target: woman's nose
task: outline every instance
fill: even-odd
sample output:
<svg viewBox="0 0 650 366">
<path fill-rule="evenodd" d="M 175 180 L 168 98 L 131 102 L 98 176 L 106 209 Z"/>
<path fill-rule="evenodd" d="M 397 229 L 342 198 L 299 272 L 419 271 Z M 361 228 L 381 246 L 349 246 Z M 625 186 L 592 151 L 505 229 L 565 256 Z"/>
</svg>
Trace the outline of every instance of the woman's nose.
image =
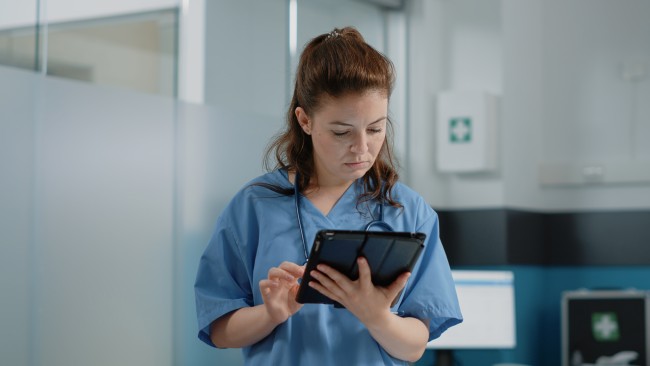
<svg viewBox="0 0 650 366">
<path fill-rule="evenodd" d="M 357 134 L 352 142 L 351 149 L 352 153 L 360 154 L 364 153 L 368 151 L 368 139 L 366 135 L 362 133 L 361 134 Z"/>
</svg>

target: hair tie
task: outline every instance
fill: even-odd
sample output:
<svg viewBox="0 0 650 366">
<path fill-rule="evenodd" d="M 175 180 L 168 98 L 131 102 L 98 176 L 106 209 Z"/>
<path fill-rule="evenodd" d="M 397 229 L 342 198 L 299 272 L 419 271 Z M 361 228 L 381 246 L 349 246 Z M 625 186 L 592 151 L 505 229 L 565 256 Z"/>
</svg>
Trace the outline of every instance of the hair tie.
<svg viewBox="0 0 650 366">
<path fill-rule="evenodd" d="M 329 33 L 328 34 L 327 39 L 339 37 L 337 36 L 340 36 L 340 32 L 339 34 L 338 30 L 334 30 Z"/>
</svg>

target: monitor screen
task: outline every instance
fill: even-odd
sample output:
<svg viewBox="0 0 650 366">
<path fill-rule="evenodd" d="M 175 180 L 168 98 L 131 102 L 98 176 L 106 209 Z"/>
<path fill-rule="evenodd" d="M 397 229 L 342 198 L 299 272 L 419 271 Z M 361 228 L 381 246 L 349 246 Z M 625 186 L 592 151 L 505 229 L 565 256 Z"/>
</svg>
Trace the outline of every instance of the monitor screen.
<svg viewBox="0 0 650 366">
<path fill-rule="evenodd" d="M 505 349 L 514 348 L 516 344 L 514 286 L 514 276 L 512 271 L 458 270 L 452 270 L 452 275 L 455 283 L 460 306 L 464 318 L 463 322 L 447 330 L 438 338 L 428 343 L 427 348 L 438 349 Z"/>
<path fill-rule="evenodd" d="M 585 291 L 568 291 L 563 294 L 562 309 L 563 343 L 563 366 L 620 365 L 648 366 L 650 343 L 647 332 L 649 327 L 648 312 L 650 294 L 642 291 Z"/>
</svg>

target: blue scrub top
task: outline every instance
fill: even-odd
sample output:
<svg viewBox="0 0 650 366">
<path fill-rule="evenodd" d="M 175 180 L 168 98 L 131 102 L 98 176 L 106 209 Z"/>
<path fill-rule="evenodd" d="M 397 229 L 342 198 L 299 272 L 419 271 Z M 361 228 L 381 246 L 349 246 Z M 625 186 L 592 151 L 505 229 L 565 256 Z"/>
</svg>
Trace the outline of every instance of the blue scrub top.
<svg viewBox="0 0 650 366">
<path fill-rule="evenodd" d="M 275 170 L 252 181 L 238 192 L 218 219 L 214 233 L 200 261 L 195 286 L 196 304 L 200 339 L 213 347 L 209 335 L 210 324 L 216 319 L 239 308 L 263 304 L 258 284 L 260 280 L 267 278 L 268 270 L 284 261 L 302 264 L 306 261 L 297 220 L 294 197 L 280 195 L 266 188 L 249 184 L 263 183 L 292 188 L 285 170 Z M 383 350 L 360 321 L 346 309 L 322 304 L 305 304 L 303 308 L 274 330 L 270 335 L 252 346 L 242 348 L 246 365 L 406 365 L 406 362 L 392 357 Z M 448 262 L 440 240 L 437 215 L 421 196 L 401 183 L 397 183 L 392 190 L 393 198 L 403 205 L 404 210 L 384 205 L 384 219 L 395 231 L 420 232 L 427 234 L 424 250 L 410 277 L 399 302 L 391 309 L 399 315 L 429 320 L 429 340 L 435 339 L 449 327 L 461 322 L 462 318 Z M 363 230 L 368 222 L 378 215 L 378 205 L 374 202 L 357 205 L 357 198 L 363 189 L 360 179 L 349 188 L 325 217 L 308 199 L 300 199 L 301 216 L 309 252 L 316 232 L 322 229 Z"/>
</svg>

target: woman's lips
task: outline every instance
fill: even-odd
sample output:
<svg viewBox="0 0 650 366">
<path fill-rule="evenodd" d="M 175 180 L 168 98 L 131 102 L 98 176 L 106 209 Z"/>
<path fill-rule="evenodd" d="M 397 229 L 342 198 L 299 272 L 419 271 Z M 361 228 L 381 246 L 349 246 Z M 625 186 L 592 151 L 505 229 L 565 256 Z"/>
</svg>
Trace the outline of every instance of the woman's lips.
<svg viewBox="0 0 650 366">
<path fill-rule="evenodd" d="M 368 166 L 368 162 L 367 161 L 363 161 L 361 162 L 357 162 L 345 163 L 345 165 L 353 169 L 362 169 L 367 167 Z"/>
</svg>

